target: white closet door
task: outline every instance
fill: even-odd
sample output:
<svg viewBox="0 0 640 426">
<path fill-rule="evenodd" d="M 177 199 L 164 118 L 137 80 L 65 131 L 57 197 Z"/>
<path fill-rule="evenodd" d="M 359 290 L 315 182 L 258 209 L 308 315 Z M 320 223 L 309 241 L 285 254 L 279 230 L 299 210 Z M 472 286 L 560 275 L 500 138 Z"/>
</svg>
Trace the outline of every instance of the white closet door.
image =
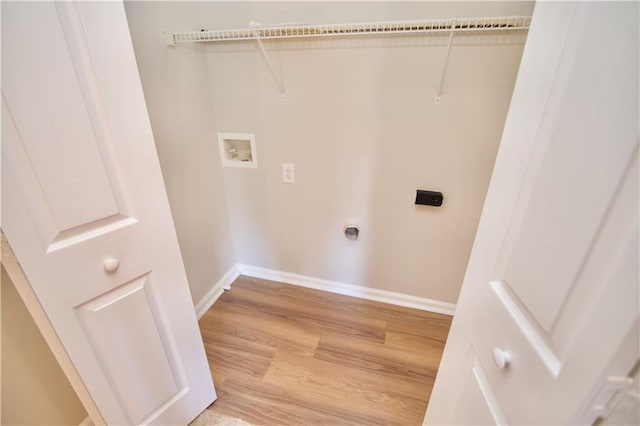
<svg viewBox="0 0 640 426">
<path fill-rule="evenodd" d="M 120 2 L 48 3 L 2 2 L 2 228 L 30 282 L 34 292 L 102 416 L 110 424 L 187 424 L 216 397 L 186 278 L 158 162 L 123 6 Z"/>
<path fill-rule="evenodd" d="M 637 325 L 639 311 L 638 186 L 638 42 L 638 3 L 572 2 L 538 2 L 530 31 L 487 198 L 452 327 L 425 420 L 427 424 L 566 424 L 577 419 L 592 422 L 610 400 L 613 383 L 598 389 L 600 377 L 620 349 L 629 343 L 629 334 Z M 626 376 L 638 356 L 637 345 L 630 363 L 619 364 L 616 374 Z"/>
</svg>

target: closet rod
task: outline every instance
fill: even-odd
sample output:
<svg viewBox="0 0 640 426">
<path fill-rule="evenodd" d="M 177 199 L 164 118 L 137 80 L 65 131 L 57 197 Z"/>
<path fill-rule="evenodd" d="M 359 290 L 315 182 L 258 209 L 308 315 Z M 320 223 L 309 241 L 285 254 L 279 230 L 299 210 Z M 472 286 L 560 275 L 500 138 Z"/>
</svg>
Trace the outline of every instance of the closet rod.
<svg viewBox="0 0 640 426">
<path fill-rule="evenodd" d="M 207 30 L 175 33 L 163 32 L 167 46 L 174 46 L 179 43 L 216 42 L 263 39 L 279 39 L 325 37 L 370 35 L 403 34 L 416 33 L 420 34 L 462 32 L 513 31 L 529 29 L 531 16 L 507 16 L 505 17 L 486 17 L 456 18 L 404 21 L 396 21 L 365 23 L 313 25 L 293 25 L 227 30 Z"/>
</svg>

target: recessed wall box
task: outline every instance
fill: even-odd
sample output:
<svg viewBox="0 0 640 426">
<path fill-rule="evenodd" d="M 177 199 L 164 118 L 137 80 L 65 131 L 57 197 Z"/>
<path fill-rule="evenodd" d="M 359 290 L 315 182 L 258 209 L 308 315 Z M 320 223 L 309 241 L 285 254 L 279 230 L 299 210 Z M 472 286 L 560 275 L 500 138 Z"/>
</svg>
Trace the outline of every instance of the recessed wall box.
<svg viewBox="0 0 640 426">
<path fill-rule="evenodd" d="M 218 140 L 221 159 L 223 167 L 257 168 L 257 153 L 255 143 L 255 135 L 248 133 L 218 133 Z"/>
<path fill-rule="evenodd" d="M 417 190 L 415 204 L 418 205 L 441 206 L 443 202 L 443 194 L 440 192 L 429 191 L 423 190 Z"/>
</svg>

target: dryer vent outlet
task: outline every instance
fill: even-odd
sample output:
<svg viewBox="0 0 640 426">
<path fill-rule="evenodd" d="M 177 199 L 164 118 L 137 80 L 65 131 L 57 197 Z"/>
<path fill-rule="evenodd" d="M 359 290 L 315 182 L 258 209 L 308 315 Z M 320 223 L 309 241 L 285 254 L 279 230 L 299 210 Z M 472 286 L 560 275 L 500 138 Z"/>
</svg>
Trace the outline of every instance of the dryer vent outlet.
<svg viewBox="0 0 640 426">
<path fill-rule="evenodd" d="M 351 225 L 351 224 L 344 227 L 344 233 L 346 238 L 350 240 L 357 240 L 360 232 L 359 227 L 356 225 Z"/>
</svg>

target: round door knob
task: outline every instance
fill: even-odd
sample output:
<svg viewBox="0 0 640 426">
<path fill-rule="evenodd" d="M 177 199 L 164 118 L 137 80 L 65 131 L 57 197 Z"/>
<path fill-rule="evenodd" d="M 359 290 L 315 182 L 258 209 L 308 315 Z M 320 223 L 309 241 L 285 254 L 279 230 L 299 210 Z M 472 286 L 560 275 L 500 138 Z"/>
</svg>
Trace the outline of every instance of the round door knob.
<svg viewBox="0 0 640 426">
<path fill-rule="evenodd" d="M 112 273 L 116 271 L 119 267 L 120 262 L 119 259 L 115 258 L 108 258 L 103 262 L 104 270 L 108 273 Z"/>
<path fill-rule="evenodd" d="M 493 350 L 493 357 L 496 364 L 499 369 L 503 369 L 509 365 L 511 361 L 511 355 L 506 351 L 496 346 Z"/>
</svg>

